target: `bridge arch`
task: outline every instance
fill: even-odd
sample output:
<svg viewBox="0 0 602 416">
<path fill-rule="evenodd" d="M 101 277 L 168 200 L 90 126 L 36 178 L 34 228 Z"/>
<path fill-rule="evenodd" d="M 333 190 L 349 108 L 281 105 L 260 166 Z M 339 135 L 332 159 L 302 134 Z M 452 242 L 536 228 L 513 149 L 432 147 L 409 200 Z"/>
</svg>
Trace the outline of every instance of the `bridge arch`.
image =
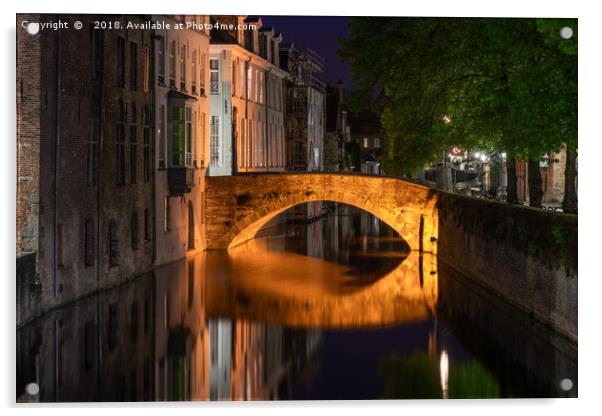
<svg viewBox="0 0 602 416">
<path fill-rule="evenodd" d="M 354 206 L 371 213 L 393 228 L 409 245 L 412 250 L 418 250 L 436 254 L 437 225 L 438 221 L 434 197 L 427 187 L 401 179 L 367 175 L 332 173 L 269 173 L 262 174 L 210 177 L 206 178 L 206 198 L 207 248 L 222 250 L 232 248 L 253 238 L 259 229 L 277 215 L 298 204 L 314 201 L 334 201 Z"/>
</svg>

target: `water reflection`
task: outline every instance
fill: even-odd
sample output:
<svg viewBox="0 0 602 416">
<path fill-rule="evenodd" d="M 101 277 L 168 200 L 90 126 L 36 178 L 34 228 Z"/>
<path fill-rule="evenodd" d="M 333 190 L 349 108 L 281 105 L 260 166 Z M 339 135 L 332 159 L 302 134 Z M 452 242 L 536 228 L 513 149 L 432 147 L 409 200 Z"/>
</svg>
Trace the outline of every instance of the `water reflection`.
<svg viewBox="0 0 602 416">
<path fill-rule="evenodd" d="M 576 352 L 553 335 L 537 327 L 515 311 L 468 282 L 436 258 L 408 251 L 406 244 L 374 216 L 346 206 L 313 204 L 277 217 L 252 241 L 228 253 L 209 253 L 169 265 L 129 283 L 52 312 L 17 332 L 17 394 L 20 401 L 228 400 L 519 397 L 576 395 L 576 387 L 569 393 L 560 390 L 558 381 L 568 377 L 576 383 Z M 40 384 L 40 394 L 29 397 L 23 390 L 30 381 Z"/>
</svg>

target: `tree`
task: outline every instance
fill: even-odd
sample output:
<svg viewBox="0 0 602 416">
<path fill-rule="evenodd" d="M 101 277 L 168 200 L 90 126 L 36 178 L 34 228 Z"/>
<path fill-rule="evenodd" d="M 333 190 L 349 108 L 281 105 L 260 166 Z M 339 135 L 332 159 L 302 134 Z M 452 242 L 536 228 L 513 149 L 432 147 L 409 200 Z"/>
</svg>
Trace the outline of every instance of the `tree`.
<svg viewBox="0 0 602 416">
<path fill-rule="evenodd" d="M 505 151 L 508 156 L 509 180 L 515 180 L 515 158 L 531 161 L 530 175 L 531 203 L 541 205 L 541 181 L 538 164 L 545 153 L 558 151 L 576 136 L 576 60 L 566 59 L 568 53 L 576 52 L 576 46 L 570 47 L 552 36 L 553 28 L 560 24 L 572 26 L 576 31 L 576 22 L 559 19 L 555 22 L 526 19 L 393 18 L 351 18 L 350 37 L 341 41 L 340 56 L 352 64 L 352 75 L 356 81 L 355 104 L 367 106 L 380 112 L 382 124 L 389 140 L 384 165 L 387 172 L 400 175 L 411 173 L 440 158 L 441 153 L 453 145 L 492 151 Z M 508 200 L 513 203 L 516 199 L 515 182 L 509 185 Z"/>
</svg>

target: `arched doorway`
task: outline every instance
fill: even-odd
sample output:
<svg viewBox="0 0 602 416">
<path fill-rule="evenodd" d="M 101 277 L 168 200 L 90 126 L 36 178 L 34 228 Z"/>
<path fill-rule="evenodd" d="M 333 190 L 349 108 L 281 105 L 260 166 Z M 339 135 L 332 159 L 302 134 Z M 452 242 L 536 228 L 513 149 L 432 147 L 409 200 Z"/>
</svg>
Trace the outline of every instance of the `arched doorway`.
<svg viewBox="0 0 602 416">
<path fill-rule="evenodd" d="M 191 250 L 195 248 L 195 239 L 194 218 L 194 212 L 193 205 L 191 201 L 188 201 L 188 250 Z"/>
</svg>

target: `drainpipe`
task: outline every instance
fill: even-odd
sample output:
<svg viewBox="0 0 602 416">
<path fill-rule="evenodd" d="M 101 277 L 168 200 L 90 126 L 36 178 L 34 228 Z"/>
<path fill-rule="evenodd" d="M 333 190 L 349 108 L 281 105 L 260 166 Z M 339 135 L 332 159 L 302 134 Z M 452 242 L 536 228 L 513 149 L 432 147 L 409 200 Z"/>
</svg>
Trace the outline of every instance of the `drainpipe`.
<svg viewBox="0 0 602 416">
<path fill-rule="evenodd" d="M 103 178 L 102 175 L 103 157 L 105 116 L 104 105 L 104 86 L 104 59 L 101 60 L 100 79 L 99 110 L 100 114 L 99 127 L 98 159 L 96 175 L 97 183 L 96 182 L 97 190 L 96 235 L 96 274 L 97 286 L 101 278 L 102 235 L 101 215 L 102 189 Z M 103 31 L 99 31 L 102 37 L 101 47 L 104 55 L 104 51 L 105 41 Z"/>
<path fill-rule="evenodd" d="M 266 172 L 269 172 L 269 145 L 268 147 L 269 142 L 268 138 L 269 132 L 269 125 L 268 120 L 269 110 L 268 99 L 269 95 L 268 94 L 269 76 L 272 71 L 271 67 L 265 74 L 264 81 L 264 93 L 265 113 L 265 119 L 264 123 L 265 125 L 264 132 L 265 142 L 264 146 L 265 152 Z"/>
<path fill-rule="evenodd" d="M 151 35 L 150 63 L 149 86 L 149 92 L 151 95 L 151 109 L 150 113 L 151 121 L 151 129 L 152 133 L 150 137 L 151 142 L 150 147 L 150 165 L 149 167 L 151 175 L 150 181 L 151 191 L 151 232 L 152 244 L 151 263 L 155 264 L 157 257 L 156 209 L 157 205 L 156 196 L 156 135 L 156 93 L 157 87 L 155 63 L 155 40 L 163 38 L 158 34 L 156 28 Z"/>
<path fill-rule="evenodd" d="M 55 124 L 54 128 L 55 132 L 54 154 L 55 153 L 53 174 L 54 176 L 53 214 L 53 286 L 54 296 L 57 297 L 59 293 L 58 270 L 58 211 L 57 213 L 58 205 L 59 188 L 58 181 L 58 174 L 60 151 L 60 124 L 59 120 L 60 114 L 61 69 L 60 52 L 61 31 L 57 30 L 55 36 L 55 49 L 54 53 L 55 61 Z"/>
<path fill-rule="evenodd" d="M 247 121 L 247 125 L 246 132 L 248 138 L 249 133 L 248 112 L 249 89 L 248 76 L 248 72 L 250 68 L 250 64 L 252 59 L 251 55 L 246 62 L 245 67 L 245 120 Z M 243 151 L 246 151 L 242 145 Z M 248 171 L 248 166 L 247 168 L 247 173 Z M 242 156 L 244 157 L 244 153 Z"/>
</svg>

